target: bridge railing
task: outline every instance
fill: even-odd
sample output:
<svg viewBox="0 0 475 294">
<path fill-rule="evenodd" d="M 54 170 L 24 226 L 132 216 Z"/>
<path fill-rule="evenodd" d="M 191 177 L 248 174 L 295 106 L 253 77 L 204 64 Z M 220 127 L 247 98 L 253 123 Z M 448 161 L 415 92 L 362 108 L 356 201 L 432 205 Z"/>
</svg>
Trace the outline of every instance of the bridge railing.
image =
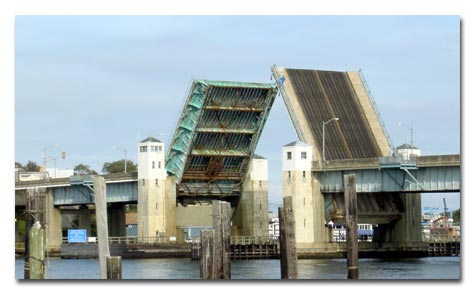
<svg viewBox="0 0 475 294">
<path fill-rule="evenodd" d="M 460 236 L 440 236 L 424 235 L 423 233 L 423 242 L 432 243 L 439 243 L 456 242 L 460 242 Z"/>
<path fill-rule="evenodd" d="M 109 237 L 109 244 L 166 244 L 177 243 L 177 241 L 168 237 L 162 237 L 159 236 L 155 237 Z M 98 243 L 98 237 L 88 237 L 85 243 L 90 244 L 94 244 Z M 63 236 L 62 241 L 63 244 L 68 244 L 68 238 Z"/>
<path fill-rule="evenodd" d="M 240 245 L 259 244 L 275 244 L 279 242 L 278 238 L 276 238 L 265 236 L 231 236 L 231 240 L 230 241 L 231 245 Z"/>
</svg>

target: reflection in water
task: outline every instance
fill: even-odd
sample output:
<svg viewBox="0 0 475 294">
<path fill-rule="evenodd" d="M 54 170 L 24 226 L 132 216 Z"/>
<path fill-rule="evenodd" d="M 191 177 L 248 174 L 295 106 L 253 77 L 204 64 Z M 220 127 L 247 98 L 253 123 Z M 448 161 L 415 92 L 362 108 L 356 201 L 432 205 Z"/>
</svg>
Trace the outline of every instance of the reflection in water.
<svg viewBox="0 0 475 294">
<path fill-rule="evenodd" d="M 389 259 L 359 259 L 359 279 L 460 279 L 460 257 L 428 257 L 426 258 Z M 122 279 L 199 279 L 199 261 L 192 261 L 188 259 L 122 259 Z M 97 259 L 71 259 L 49 258 L 47 266 L 47 279 L 99 279 L 99 264 Z M 346 259 L 309 259 L 305 260 L 298 260 L 298 267 L 299 279 L 346 279 Z M 237 260 L 231 262 L 231 275 L 233 279 L 244 279 L 248 280 L 257 279 L 280 279 L 280 262 L 276 259 L 270 260 Z M 16 259 L 16 279 L 23 279 L 23 259 Z"/>
</svg>

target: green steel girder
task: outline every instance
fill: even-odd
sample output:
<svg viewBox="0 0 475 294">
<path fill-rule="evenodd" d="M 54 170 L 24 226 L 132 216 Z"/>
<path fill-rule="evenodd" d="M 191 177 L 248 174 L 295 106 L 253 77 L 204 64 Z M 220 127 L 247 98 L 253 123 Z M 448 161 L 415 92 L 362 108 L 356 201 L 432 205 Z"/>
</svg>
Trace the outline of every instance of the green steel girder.
<svg viewBox="0 0 475 294">
<path fill-rule="evenodd" d="M 166 163 L 167 172 L 175 176 L 179 185 L 187 168 L 187 162 L 192 156 L 217 157 L 237 157 L 252 158 L 259 139 L 277 93 L 277 86 L 272 83 L 268 84 L 201 80 L 194 80 L 176 128 L 167 154 Z M 246 175 L 248 170 L 250 160 L 243 160 L 240 170 L 242 179 L 233 178 L 235 185 L 241 182 Z M 215 169 L 210 175 L 217 176 L 220 168 L 210 165 L 208 169 Z M 185 179 L 189 180 L 194 175 L 190 172 Z"/>
</svg>

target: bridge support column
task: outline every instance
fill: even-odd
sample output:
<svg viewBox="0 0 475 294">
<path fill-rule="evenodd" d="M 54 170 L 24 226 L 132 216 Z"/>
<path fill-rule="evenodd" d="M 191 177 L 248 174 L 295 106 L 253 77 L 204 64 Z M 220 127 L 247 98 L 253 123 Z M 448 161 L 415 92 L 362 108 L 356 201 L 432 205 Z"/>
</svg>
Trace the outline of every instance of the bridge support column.
<svg viewBox="0 0 475 294">
<path fill-rule="evenodd" d="M 323 245 L 332 241 L 332 228 L 326 227 L 325 211 L 325 207 L 324 196 L 320 189 L 320 183 L 321 173 L 312 173 L 312 195 L 313 205 L 314 225 L 314 242 L 318 248 L 326 247 Z"/>
<path fill-rule="evenodd" d="M 282 175 L 283 187 L 283 197 L 292 196 L 292 208 L 294 211 L 297 250 L 318 247 L 328 239 L 328 233 L 325 226 L 324 207 L 324 200 L 323 196 L 320 192 L 320 184 L 319 173 L 311 173 L 312 150 L 312 146 L 304 143 L 296 141 L 286 145 L 283 148 L 283 171 Z"/>
<path fill-rule="evenodd" d="M 108 225 L 108 233 L 109 237 L 124 237 L 126 229 L 125 226 L 125 204 L 112 203 L 107 209 Z"/>
<path fill-rule="evenodd" d="M 255 156 L 251 163 L 249 175 L 242 184 L 242 194 L 233 217 L 233 227 L 232 231 L 233 235 L 249 236 L 268 237 L 269 235 L 268 223 L 269 219 L 268 212 L 268 168 L 267 159 L 263 158 L 259 156 Z"/>
<path fill-rule="evenodd" d="M 153 238 L 161 236 L 172 237 L 176 237 L 176 222 L 175 218 L 176 210 L 176 190 L 175 177 L 170 176 L 162 180 L 160 179 L 147 180 L 149 179 L 138 179 L 138 203 L 137 207 L 138 211 L 138 236 L 142 238 Z"/>
<path fill-rule="evenodd" d="M 55 207 L 54 204 L 53 193 L 52 189 L 46 189 L 45 194 L 44 208 L 45 212 L 44 218 L 46 231 L 46 241 L 47 239 L 46 248 L 47 252 L 55 251 L 59 251 L 62 241 L 62 219 L 61 210 Z"/>
<path fill-rule="evenodd" d="M 386 246 L 391 246 L 393 250 L 402 251 L 409 251 L 415 253 L 419 250 L 423 251 L 426 245 L 422 241 L 421 209 L 421 197 L 420 193 L 400 193 L 399 195 L 403 208 L 403 213 L 401 214 L 401 218 L 392 222 L 387 225 L 380 225 L 375 229 L 373 242 L 387 243 Z"/>
<path fill-rule="evenodd" d="M 87 236 L 91 236 L 91 213 L 89 209 L 86 205 L 81 205 L 79 209 L 78 217 L 79 225 L 78 223 L 79 229 L 86 229 L 87 233 Z"/>
</svg>

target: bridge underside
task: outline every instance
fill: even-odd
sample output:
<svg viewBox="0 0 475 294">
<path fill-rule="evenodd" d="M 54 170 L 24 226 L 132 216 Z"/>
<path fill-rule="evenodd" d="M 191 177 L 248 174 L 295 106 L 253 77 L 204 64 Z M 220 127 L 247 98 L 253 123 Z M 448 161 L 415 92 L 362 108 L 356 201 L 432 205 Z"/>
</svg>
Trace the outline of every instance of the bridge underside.
<svg viewBox="0 0 475 294">
<path fill-rule="evenodd" d="M 224 199 L 235 204 L 239 199 L 241 191 L 241 185 L 247 174 L 253 154 L 277 92 L 277 87 L 273 84 L 265 84 L 195 80 L 192 85 L 169 149 L 166 161 L 166 170 L 177 178 L 177 202 L 184 204 L 207 203 L 215 199 Z"/>
<path fill-rule="evenodd" d="M 373 224 L 387 224 L 397 219 L 399 219 L 404 211 L 404 206 L 399 196 L 399 193 L 358 193 L 357 207 L 358 215 L 358 223 Z M 324 195 L 325 203 L 325 218 L 327 222 L 332 221 L 336 224 L 345 224 L 345 210 L 344 193 L 332 193 Z"/>
</svg>

